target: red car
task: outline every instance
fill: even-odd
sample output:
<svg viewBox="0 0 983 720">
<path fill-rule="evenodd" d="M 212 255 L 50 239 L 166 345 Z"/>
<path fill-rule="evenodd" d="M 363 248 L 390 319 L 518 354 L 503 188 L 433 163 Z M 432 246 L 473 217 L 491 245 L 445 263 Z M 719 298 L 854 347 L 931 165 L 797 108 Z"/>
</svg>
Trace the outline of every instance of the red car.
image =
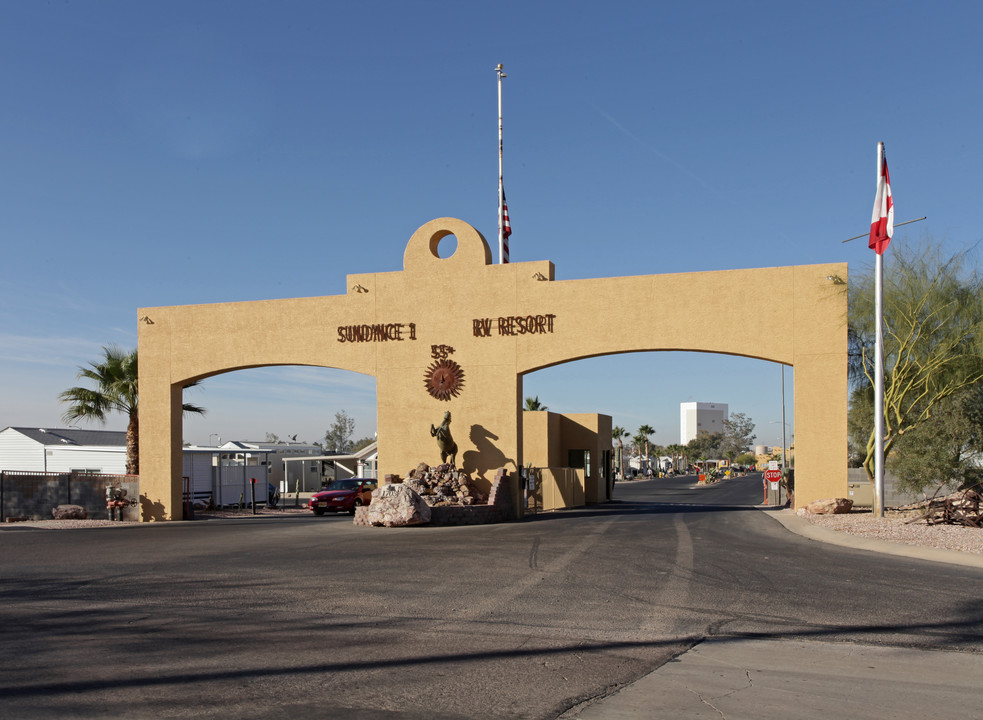
<svg viewBox="0 0 983 720">
<path fill-rule="evenodd" d="M 355 513 L 356 507 L 370 504 L 372 491 L 377 487 L 377 480 L 368 478 L 351 478 L 332 481 L 326 489 L 312 495 L 309 501 L 309 508 L 319 517 L 328 511 Z"/>
</svg>

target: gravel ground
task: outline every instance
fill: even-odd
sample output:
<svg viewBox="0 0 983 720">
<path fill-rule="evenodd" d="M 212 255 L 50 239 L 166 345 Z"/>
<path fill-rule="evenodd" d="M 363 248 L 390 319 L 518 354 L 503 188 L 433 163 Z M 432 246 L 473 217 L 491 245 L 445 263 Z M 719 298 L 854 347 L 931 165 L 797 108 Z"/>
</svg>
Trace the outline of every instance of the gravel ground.
<svg viewBox="0 0 983 720">
<path fill-rule="evenodd" d="M 983 555 L 983 530 L 958 526 L 928 525 L 923 522 L 909 523 L 914 514 L 887 510 L 885 518 L 875 518 L 870 511 L 861 510 L 839 515 L 812 515 L 798 516 L 816 525 L 833 530 L 866 537 L 911 545 L 954 550 Z M 197 511 L 196 520 L 218 520 L 232 518 L 246 519 L 253 518 L 259 520 L 265 517 L 304 514 L 311 512 L 305 508 L 288 507 L 283 509 L 258 508 L 256 516 L 247 510 Z M 139 524 L 135 523 L 104 520 L 46 520 L 4 524 L 2 528 L 29 527 L 52 529 L 122 527 Z M 781 511 L 792 514 L 791 510 Z"/>
<path fill-rule="evenodd" d="M 821 515 L 807 514 L 799 516 L 811 523 L 818 526 L 855 535 L 910 545 L 962 551 L 977 554 L 983 554 L 983 530 L 961 526 L 929 525 L 923 521 L 909 522 L 919 516 L 914 513 L 888 510 L 883 518 L 874 517 L 870 511 L 861 510 L 839 515 Z"/>
</svg>

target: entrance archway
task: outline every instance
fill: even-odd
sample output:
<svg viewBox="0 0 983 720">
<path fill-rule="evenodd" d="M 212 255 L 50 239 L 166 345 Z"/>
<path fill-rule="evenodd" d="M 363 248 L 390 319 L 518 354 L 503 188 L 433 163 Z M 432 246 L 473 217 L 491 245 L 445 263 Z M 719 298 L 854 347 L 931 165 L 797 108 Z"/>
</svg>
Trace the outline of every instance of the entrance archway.
<svg viewBox="0 0 983 720">
<path fill-rule="evenodd" d="M 494 265 L 487 241 L 470 225 L 452 218 L 439 218 L 420 227 L 407 242 L 402 271 L 349 275 L 345 295 L 323 297 L 139 309 L 139 331 L 142 519 L 171 520 L 180 507 L 181 387 L 191 381 L 233 369 L 271 365 L 315 365 L 351 370 L 377 377 L 379 472 L 403 474 L 421 461 L 436 462 L 437 451 L 429 430 L 450 410 L 460 455 L 468 451 L 494 453 L 514 479 L 522 463 L 522 375 L 571 360 L 609 354 L 658 350 L 685 350 L 744 355 L 795 367 L 796 503 L 845 494 L 847 467 L 847 331 L 846 264 L 834 264 L 580 280 L 556 281 L 551 261 Z M 637 333 L 613 335 L 605 331 L 615 311 L 638 318 Z M 748 317 L 775 331 L 763 337 L 750 337 L 745 328 Z M 452 234 L 458 246 L 450 257 L 441 257 L 437 247 Z M 325 318 L 324 328 L 314 330 L 295 318 Z M 469 440 L 476 435 L 485 439 L 481 449 Z"/>
</svg>

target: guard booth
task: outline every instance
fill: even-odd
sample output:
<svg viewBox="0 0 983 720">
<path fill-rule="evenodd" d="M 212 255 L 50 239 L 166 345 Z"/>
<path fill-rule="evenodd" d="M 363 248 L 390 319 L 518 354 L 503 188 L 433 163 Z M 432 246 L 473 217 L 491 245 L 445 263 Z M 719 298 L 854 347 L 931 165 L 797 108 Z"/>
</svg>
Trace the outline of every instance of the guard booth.
<svg viewBox="0 0 983 720">
<path fill-rule="evenodd" d="M 547 411 L 522 411 L 523 444 L 526 467 L 537 471 L 527 479 L 528 501 L 525 507 L 526 511 L 553 510 L 607 502 L 613 497 L 613 481 L 611 463 L 613 444 L 611 416 L 599 414 L 560 414 Z"/>
</svg>

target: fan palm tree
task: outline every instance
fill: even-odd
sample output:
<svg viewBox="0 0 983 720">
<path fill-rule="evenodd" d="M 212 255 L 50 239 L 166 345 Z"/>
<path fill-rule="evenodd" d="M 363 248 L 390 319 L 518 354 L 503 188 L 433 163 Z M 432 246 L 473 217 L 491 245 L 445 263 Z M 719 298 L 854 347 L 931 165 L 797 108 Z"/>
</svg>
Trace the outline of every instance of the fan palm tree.
<svg viewBox="0 0 983 720">
<path fill-rule="evenodd" d="M 644 471 L 643 462 L 643 452 L 647 438 L 639 432 L 634 435 L 631 439 L 634 446 L 634 451 L 638 458 L 638 470 L 640 473 Z"/>
<path fill-rule="evenodd" d="M 649 436 L 655 434 L 655 429 L 645 423 L 644 425 L 640 426 L 638 431 L 638 435 L 643 438 L 643 442 L 645 449 L 645 456 L 647 460 L 649 457 Z"/>
<path fill-rule="evenodd" d="M 526 397 L 524 410 L 529 411 L 547 411 L 548 407 L 540 403 L 538 396 L 533 397 Z"/>
<path fill-rule="evenodd" d="M 612 428 L 612 433 L 613 439 L 617 441 L 618 446 L 617 459 L 617 466 L 618 472 L 621 478 L 624 478 L 623 450 L 623 438 L 630 437 L 630 433 L 624 428 L 620 426 L 616 426 Z"/>
<path fill-rule="evenodd" d="M 105 423 L 107 414 L 117 412 L 126 416 L 128 420 L 126 435 L 126 473 L 134 475 L 139 474 L 138 370 L 137 349 L 127 352 L 116 346 L 103 347 L 104 358 L 99 362 L 90 363 L 90 367 L 79 367 L 77 379 L 93 381 L 96 388 L 74 387 L 59 394 L 59 400 L 70 405 L 62 417 L 67 424 L 78 420 L 95 420 Z M 183 412 L 204 414 L 204 408 L 184 403 Z M 197 384 L 193 382 L 185 387 Z"/>
<path fill-rule="evenodd" d="M 672 456 L 672 470 L 678 470 L 678 460 L 680 460 L 682 455 L 683 448 L 679 443 L 674 443 L 667 446 L 667 452 Z"/>
<path fill-rule="evenodd" d="M 661 463 L 661 458 L 666 455 L 667 450 L 664 446 L 653 444 L 651 447 L 651 451 L 657 462 L 654 464 L 653 469 L 656 472 L 661 472 L 663 469 Z"/>
</svg>

